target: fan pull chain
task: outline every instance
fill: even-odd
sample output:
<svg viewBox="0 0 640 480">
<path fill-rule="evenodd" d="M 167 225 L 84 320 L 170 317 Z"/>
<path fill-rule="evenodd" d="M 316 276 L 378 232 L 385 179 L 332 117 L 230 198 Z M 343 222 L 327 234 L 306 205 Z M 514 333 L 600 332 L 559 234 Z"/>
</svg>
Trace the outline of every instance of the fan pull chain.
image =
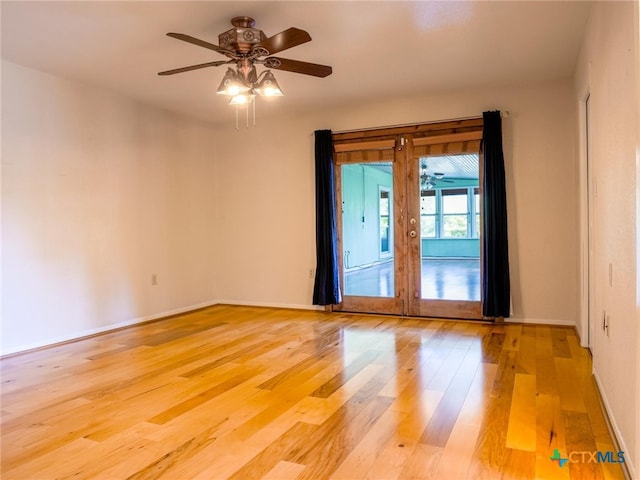
<svg viewBox="0 0 640 480">
<path fill-rule="evenodd" d="M 252 114 L 252 126 L 255 127 L 256 125 L 256 103 L 254 98 L 250 100 L 252 111 L 251 116 Z M 249 108 L 249 104 L 244 104 L 245 112 L 245 124 L 246 128 L 249 128 L 250 121 L 249 120 L 250 115 Z M 235 127 L 239 132 L 239 111 L 240 105 L 235 104 Z"/>
</svg>

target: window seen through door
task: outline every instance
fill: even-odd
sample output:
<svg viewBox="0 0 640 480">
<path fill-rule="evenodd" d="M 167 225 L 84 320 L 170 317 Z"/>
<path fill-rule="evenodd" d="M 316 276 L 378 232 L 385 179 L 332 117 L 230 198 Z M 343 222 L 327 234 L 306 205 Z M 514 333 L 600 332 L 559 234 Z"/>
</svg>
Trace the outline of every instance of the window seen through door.
<svg viewBox="0 0 640 480">
<path fill-rule="evenodd" d="M 380 254 L 390 254 L 390 244 L 389 240 L 390 236 L 390 192 L 388 188 L 379 187 L 379 215 L 380 237 Z"/>
<path fill-rule="evenodd" d="M 480 226 L 479 221 L 479 192 L 477 187 L 468 187 L 464 188 L 439 188 L 422 191 L 420 201 L 421 223 L 421 238 L 477 238 Z"/>
</svg>

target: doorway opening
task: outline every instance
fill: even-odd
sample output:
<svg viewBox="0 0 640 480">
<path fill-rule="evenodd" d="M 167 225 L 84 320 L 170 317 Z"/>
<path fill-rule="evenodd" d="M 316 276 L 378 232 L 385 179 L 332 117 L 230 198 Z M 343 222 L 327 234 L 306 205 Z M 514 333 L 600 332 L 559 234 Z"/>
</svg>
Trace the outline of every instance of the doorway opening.
<svg viewBox="0 0 640 480">
<path fill-rule="evenodd" d="M 481 194 L 478 152 L 482 129 L 482 119 L 467 120 L 372 131 L 333 137 L 336 156 L 336 188 L 339 252 L 343 289 L 343 301 L 336 310 L 458 318 L 481 318 Z"/>
<path fill-rule="evenodd" d="M 480 302 L 480 217 L 479 160 L 477 152 L 458 155 L 442 155 L 420 158 L 420 226 L 421 248 L 421 271 L 422 279 L 421 298 L 426 299 L 474 301 Z"/>
</svg>

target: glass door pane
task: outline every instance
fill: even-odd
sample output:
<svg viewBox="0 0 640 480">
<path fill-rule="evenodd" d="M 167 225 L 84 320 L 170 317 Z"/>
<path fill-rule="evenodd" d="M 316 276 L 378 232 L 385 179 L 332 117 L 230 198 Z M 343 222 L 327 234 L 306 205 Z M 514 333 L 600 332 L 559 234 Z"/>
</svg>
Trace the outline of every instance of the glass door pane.
<svg viewBox="0 0 640 480">
<path fill-rule="evenodd" d="M 342 199 L 342 243 L 344 296 L 395 297 L 394 270 L 394 239 L 393 216 L 394 212 L 393 197 L 393 173 L 392 162 L 348 163 L 340 167 Z"/>
<path fill-rule="evenodd" d="M 480 273 L 479 190 L 478 155 L 474 153 L 428 156 L 413 156 L 411 168 L 418 173 L 413 176 L 415 184 L 409 187 L 409 196 L 419 196 L 419 202 L 412 201 L 419 209 L 420 234 L 416 245 L 411 249 L 412 281 L 416 284 L 411 287 L 416 293 L 411 313 L 420 315 L 471 318 L 479 317 L 480 301 Z"/>
</svg>

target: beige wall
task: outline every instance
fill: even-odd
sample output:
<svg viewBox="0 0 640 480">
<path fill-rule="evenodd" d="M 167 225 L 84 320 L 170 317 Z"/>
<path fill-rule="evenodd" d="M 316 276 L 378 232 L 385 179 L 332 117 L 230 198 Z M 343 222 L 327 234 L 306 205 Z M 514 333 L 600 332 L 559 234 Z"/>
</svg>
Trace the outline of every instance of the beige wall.
<svg viewBox="0 0 640 480">
<path fill-rule="evenodd" d="M 636 330 L 635 334 L 636 338 L 636 345 L 635 350 L 636 362 L 635 381 L 636 385 L 635 400 L 637 406 L 640 402 L 640 279 L 640 215 L 637 213 L 640 212 L 640 0 L 637 0 L 635 10 L 635 39 L 634 44 L 636 72 L 636 172 L 636 278 L 636 305 L 635 320 Z M 640 462 L 640 415 L 636 407 L 635 454 L 634 460 L 636 467 Z"/>
<path fill-rule="evenodd" d="M 340 130 L 474 116 L 488 109 L 510 110 L 510 117 L 504 121 L 505 151 L 508 188 L 514 320 L 574 323 L 577 317 L 577 272 L 576 173 L 574 157 L 574 115 L 570 81 L 412 97 L 280 118 L 261 118 L 258 108 L 258 126 L 235 131 L 230 113 L 228 130 L 211 130 L 198 123 L 145 108 L 113 95 L 6 63 L 3 78 L 3 154 L 4 298 L 5 348 L 23 346 L 212 301 L 305 307 L 310 307 L 313 282 L 309 272 L 315 268 L 315 235 L 313 163 L 313 130 L 321 128 Z M 43 320 L 51 310 L 62 312 L 54 322 Z M 42 301 L 33 304 L 24 299 L 36 291 Z M 23 318 L 30 318 L 34 328 L 17 328 Z M 150 274 L 158 273 L 160 285 L 151 288 Z"/>
<path fill-rule="evenodd" d="M 211 129 L 201 123 L 142 106 L 115 95 L 8 63 L 2 63 L 2 353 L 60 340 L 210 302 L 214 299 L 213 257 L 216 251 L 215 198 L 215 151 L 211 139 Z M 158 285 L 151 286 L 151 274 L 157 274 Z"/>
<path fill-rule="evenodd" d="M 635 334 L 636 338 L 636 345 L 635 349 L 636 361 L 635 381 L 636 385 L 635 402 L 637 406 L 640 402 L 640 279 L 640 215 L 637 213 L 640 212 L 640 0 L 637 0 L 635 10 L 635 40 L 634 44 L 636 72 L 636 168 L 636 283 L 636 305 L 635 320 L 636 330 Z M 635 456 L 634 460 L 636 467 L 640 462 L 640 415 L 636 407 Z"/>
<path fill-rule="evenodd" d="M 589 141 L 589 168 L 591 185 L 589 199 L 592 232 L 591 347 L 593 354 L 594 372 L 629 467 L 633 471 L 637 469 L 639 455 L 636 429 L 639 400 L 636 386 L 638 379 L 637 363 L 638 303 L 637 193 L 638 117 L 636 109 L 638 98 L 638 2 L 603 2 L 595 5 L 586 32 L 576 74 L 576 103 L 582 102 L 585 92 L 590 92 Z M 586 311 L 580 323 L 581 336 L 587 336 Z M 602 329 L 602 315 L 607 314 L 609 324 L 608 332 Z M 587 220 L 586 203 L 583 197 L 582 217 Z M 586 162 L 584 153 L 581 158 L 582 164 Z"/>
<path fill-rule="evenodd" d="M 216 188 L 221 206 L 218 224 L 224 225 L 223 254 L 219 261 L 219 273 L 225 280 L 218 290 L 220 300 L 244 303 L 302 306 L 310 304 L 313 284 L 308 271 L 315 267 L 314 245 L 315 241 L 313 158 L 313 130 L 329 127 L 335 131 L 474 116 L 490 109 L 508 110 L 511 116 L 503 122 L 509 209 L 514 318 L 518 320 L 575 324 L 578 310 L 578 269 L 577 174 L 574 149 L 575 121 L 571 80 L 508 88 L 484 89 L 398 99 L 282 118 L 257 119 L 258 126 L 234 131 L 230 115 L 229 129 L 217 135 L 220 158 Z"/>
</svg>

